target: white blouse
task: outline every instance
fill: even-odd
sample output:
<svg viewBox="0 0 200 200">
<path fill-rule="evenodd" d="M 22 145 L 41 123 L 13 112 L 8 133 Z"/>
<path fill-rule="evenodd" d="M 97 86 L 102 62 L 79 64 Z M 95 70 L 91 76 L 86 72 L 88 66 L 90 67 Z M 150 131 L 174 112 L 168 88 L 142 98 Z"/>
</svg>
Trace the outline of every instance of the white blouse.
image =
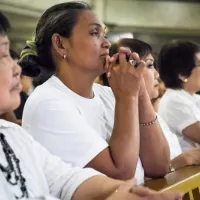
<svg viewBox="0 0 200 200">
<path fill-rule="evenodd" d="M 161 99 L 159 105 L 158 112 L 165 121 L 169 126 L 172 131 L 177 135 L 179 142 L 183 151 L 199 146 L 200 145 L 190 139 L 185 137 L 182 133 L 183 130 L 187 127 L 199 121 L 200 121 L 200 96 L 196 94 L 192 95 L 191 95 L 187 92 L 184 90 L 179 90 L 167 89 L 167 90 Z"/>
<path fill-rule="evenodd" d="M 92 169 L 83 169 L 76 167 L 72 167 L 71 164 L 64 163 L 61 159 L 57 157 L 52 155 L 44 148 L 37 142 L 33 140 L 31 136 L 19 126 L 15 124 L 8 122 L 4 120 L 0 120 L 0 132 L 4 134 L 9 145 L 10 145 L 16 156 L 20 161 L 20 166 L 23 176 L 26 180 L 26 185 L 30 198 L 33 198 L 39 196 L 46 196 L 46 199 L 55 199 L 47 196 L 53 196 L 59 199 L 66 200 L 71 199 L 74 192 L 81 183 L 87 179 L 95 175 L 99 175 L 100 173 Z M 12 186 L 6 181 L 4 173 L 0 170 L 0 199 L 5 200 L 11 200 L 15 199 L 15 195 L 20 194 L 21 191 L 18 186 Z M 0 144 L 0 162 L 3 166 L 7 166 L 7 163 L 4 152 L 3 153 L 1 142 Z"/>
<path fill-rule="evenodd" d="M 171 160 L 181 154 L 182 152 L 177 136 L 171 131 L 169 127 L 166 123 L 162 118 L 161 116 L 157 115 L 158 116 L 158 120 L 164 134 L 168 142 L 170 150 L 170 158 Z"/>
<path fill-rule="evenodd" d="M 30 96 L 27 101 L 24 108 L 22 123 L 23 128 L 47 149 L 53 154 L 58 156 L 66 162 L 70 162 L 73 165 L 83 167 L 101 152 L 109 146 L 109 142 L 112 134 L 114 123 L 115 99 L 113 94 L 111 88 L 95 84 L 93 86 L 94 94 L 94 98 L 90 99 L 85 98 L 75 93 L 63 84 L 59 78 L 52 76 L 50 79 L 40 86 L 38 86 Z M 138 160 L 135 176 L 138 184 L 143 183 L 144 181 L 144 170 L 140 158 Z"/>
</svg>

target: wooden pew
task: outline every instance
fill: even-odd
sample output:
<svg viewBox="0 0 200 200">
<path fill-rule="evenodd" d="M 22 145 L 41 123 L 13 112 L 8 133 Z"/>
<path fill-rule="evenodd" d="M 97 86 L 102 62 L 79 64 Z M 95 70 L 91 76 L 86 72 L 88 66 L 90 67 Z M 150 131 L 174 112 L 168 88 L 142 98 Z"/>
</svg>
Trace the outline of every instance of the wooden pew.
<svg viewBox="0 0 200 200">
<path fill-rule="evenodd" d="M 155 179 L 147 181 L 146 181 L 144 185 L 148 187 L 157 191 L 170 191 L 174 190 L 183 191 L 185 194 L 183 198 L 183 200 L 200 200 L 200 166 L 189 166 L 191 167 L 186 167 L 174 172 L 170 173 L 163 178 Z"/>
</svg>

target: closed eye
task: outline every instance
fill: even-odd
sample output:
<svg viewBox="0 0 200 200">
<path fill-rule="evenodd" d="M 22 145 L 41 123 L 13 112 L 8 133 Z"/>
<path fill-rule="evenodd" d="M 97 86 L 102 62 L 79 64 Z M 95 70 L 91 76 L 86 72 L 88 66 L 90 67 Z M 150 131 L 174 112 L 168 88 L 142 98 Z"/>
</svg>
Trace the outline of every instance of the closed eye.
<svg viewBox="0 0 200 200">
<path fill-rule="evenodd" d="M 149 69 L 154 68 L 154 64 L 151 64 L 147 65 L 147 68 L 151 68 Z"/>
<path fill-rule="evenodd" d="M 90 33 L 90 35 L 94 36 L 98 36 L 98 32 L 94 32 Z"/>
</svg>

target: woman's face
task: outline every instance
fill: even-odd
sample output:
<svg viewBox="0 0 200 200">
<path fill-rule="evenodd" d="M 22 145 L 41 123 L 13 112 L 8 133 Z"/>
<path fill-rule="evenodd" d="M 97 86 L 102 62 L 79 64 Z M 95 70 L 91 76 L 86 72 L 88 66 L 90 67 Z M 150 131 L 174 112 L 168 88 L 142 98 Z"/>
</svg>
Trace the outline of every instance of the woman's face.
<svg viewBox="0 0 200 200">
<path fill-rule="evenodd" d="M 105 59 L 109 53 L 109 49 L 111 45 L 107 39 L 106 40 L 105 31 L 106 27 L 95 15 L 93 12 L 88 10 L 80 12 L 77 23 L 73 29 L 71 37 L 67 39 L 64 39 L 69 47 L 69 52 L 68 50 L 66 60 L 70 66 L 78 68 L 87 73 L 94 72 L 100 74 L 104 72 Z"/>
<path fill-rule="evenodd" d="M 154 67 L 154 59 L 150 53 L 148 56 L 145 56 L 141 58 L 145 63 L 145 66 L 144 75 L 143 75 L 147 91 L 151 99 L 156 98 L 158 97 L 159 93 L 159 83 L 158 81 L 159 75 L 157 71 Z"/>
<path fill-rule="evenodd" d="M 9 111 L 16 109 L 19 106 L 20 102 L 20 97 L 19 95 L 21 91 L 22 87 L 20 81 L 21 68 L 16 63 L 10 56 L 9 51 L 9 41 L 7 36 L 3 34 L 0 34 L 0 114 Z"/>
</svg>

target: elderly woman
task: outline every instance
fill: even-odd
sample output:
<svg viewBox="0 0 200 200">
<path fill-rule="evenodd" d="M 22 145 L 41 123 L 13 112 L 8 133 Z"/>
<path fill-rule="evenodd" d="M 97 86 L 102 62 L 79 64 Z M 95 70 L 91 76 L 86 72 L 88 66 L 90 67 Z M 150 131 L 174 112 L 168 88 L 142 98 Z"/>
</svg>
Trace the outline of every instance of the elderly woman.
<svg viewBox="0 0 200 200">
<path fill-rule="evenodd" d="M 200 90 L 200 49 L 199 45 L 189 41 L 171 41 L 162 48 L 160 53 L 158 57 L 158 65 L 161 79 L 163 80 L 167 89 L 160 101 L 158 112 L 167 123 L 171 129 L 177 135 L 180 144 L 183 151 L 199 146 L 200 142 L 200 96 L 194 93 Z"/>
</svg>

